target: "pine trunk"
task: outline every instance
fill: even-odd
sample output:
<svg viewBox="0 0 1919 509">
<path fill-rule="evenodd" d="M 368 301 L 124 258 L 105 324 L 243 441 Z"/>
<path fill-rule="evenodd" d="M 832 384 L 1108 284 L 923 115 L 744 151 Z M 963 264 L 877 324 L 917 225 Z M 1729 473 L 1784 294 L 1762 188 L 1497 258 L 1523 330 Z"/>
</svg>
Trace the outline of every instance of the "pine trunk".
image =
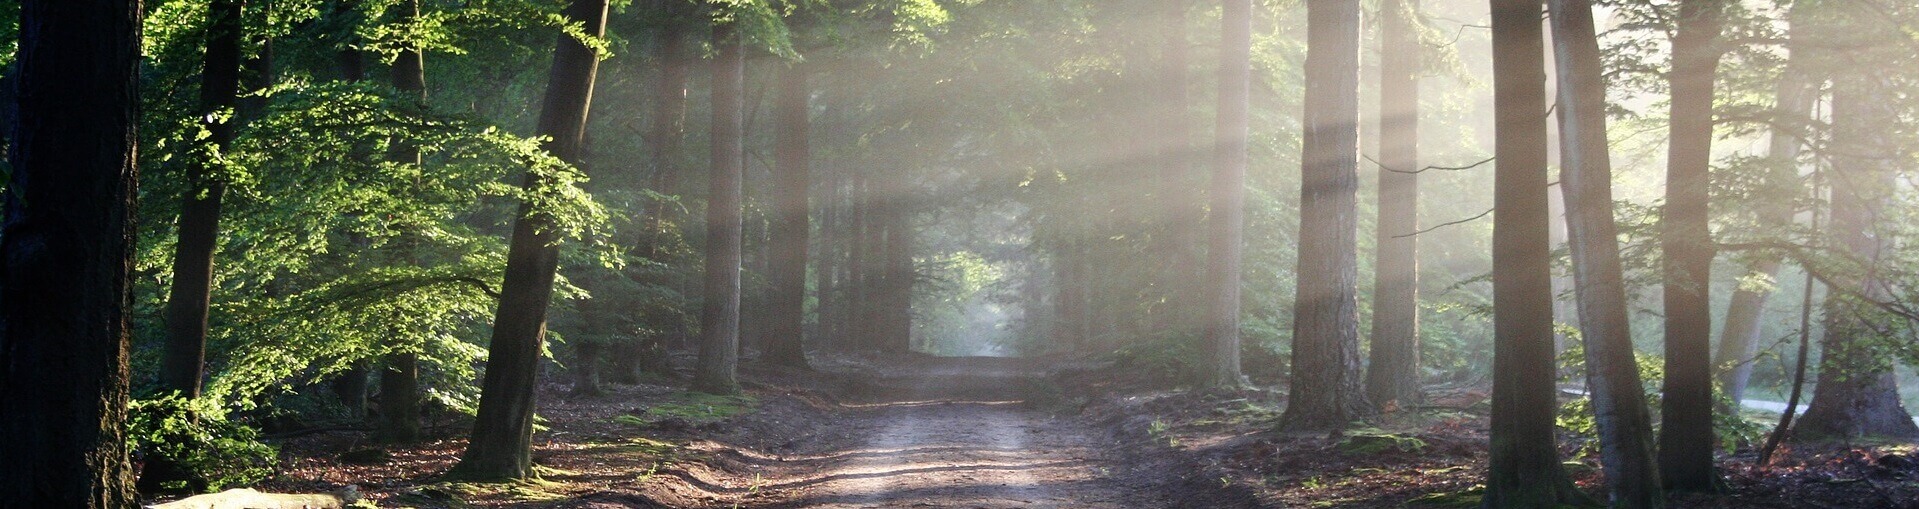
<svg viewBox="0 0 1919 509">
<path fill-rule="evenodd" d="M 1552 507 L 1573 499 L 1572 483 L 1560 463 L 1556 441 L 1557 388 L 1540 380 L 1556 380 L 1551 257 L 1547 119 L 1543 37 L 1538 0 L 1492 0 L 1492 14 L 1496 141 L 1495 208 L 1493 241 L 1494 285 L 1494 354 L 1490 457 L 1484 507 L 1491 509 Z"/>
<path fill-rule="evenodd" d="M 1581 334 L 1584 344 L 1588 384 L 1601 441 L 1601 459 L 1613 508 L 1659 508 L 1664 500 L 1655 463 L 1650 416 L 1634 356 L 1613 207 L 1605 111 L 1605 97 L 1598 44 L 1589 0 L 1549 0 L 1549 5 L 1558 73 L 1558 113 L 1562 149 L 1561 188 L 1565 195 L 1569 238 Z"/>
<path fill-rule="evenodd" d="M 521 479 L 533 476 L 531 447 L 537 378 L 541 361 L 546 319 L 558 265 L 558 252 L 552 218 L 522 203 L 510 241 L 506 272 L 494 325 L 475 426 L 467 449 L 453 473 L 472 479 Z M 542 147 L 563 161 L 577 165 L 582 161 L 586 123 L 599 61 L 594 51 L 569 35 L 561 34 L 558 38 L 539 124 L 539 133 L 549 139 Z M 604 34 L 608 7 L 606 0 L 574 0 L 564 12 L 567 19 L 583 23 L 587 34 L 597 36 Z M 539 175 L 527 174 L 525 188 L 530 191 L 545 187 Z"/>
<path fill-rule="evenodd" d="M 1291 430 L 1339 429 L 1373 412 L 1364 392 L 1358 344 L 1357 285 L 1358 96 L 1359 84 L 1360 2 L 1356 0 L 1308 0 L 1308 54 L 1305 66 L 1302 173 L 1296 307 L 1293 334 L 1293 365 L 1288 405 L 1281 426 Z"/>
<path fill-rule="evenodd" d="M 224 188 L 214 154 L 223 154 L 234 138 L 234 122 L 226 117 L 237 105 L 241 62 L 242 0 L 214 0 L 208 7 L 208 29 L 198 108 L 207 136 L 187 159 L 186 188 L 178 224 L 178 236 L 173 262 L 173 276 L 165 311 L 167 334 L 160 376 L 161 386 L 190 399 L 199 396 L 202 385 L 215 252 L 218 244 L 220 214 Z"/>
<path fill-rule="evenodd" d="M 1386 0 L 1379 27 L 1383 47 L 1381 64 L 1380 161 L 1374 297 L 1372 323 L 1372 345 L 1367 375 L 1367 397 L 1383 408 L 1400 407 L 1420 402 L 1420 352 L 1418 290 L 1418 176 L 1419 166 L 1418 150 L 1420 57 L 1425 48 L 1418 41 L 1419 0 Z"/>
<path fill-rule="evenodd" d="M 1201 385 L 1213 387 L 1236 387 L 1242 384 L 1240 361 L 1240 281 L 1246 176 L 1250 127 L 1251 48 L 1253 13 L 1251 0 L 1224 0 L 1219 76 L 1218 109 L 1213 173 L 1209 190 L 1208 244 L 1206 290 L 1209 296 L 1204 325 L 1206 372 L 1202 374 Z"/>
<path fill-rule="evenodd" d="M 137 174 L 141 7 L 138 1 L 100 0 L 30 0 L 20 3 L 20 37 L 14 77 L 18 111 L 10 127 L 11 184 L 4 198 L 4 223 L 0 223 L 0 452 L 0 506 L 31 508 L 123 509 L 137 506 L 124 426 L 129 394 L 129 319 Z"/>
<path fill-rule="evenodd" d="M 739 392 L 737 376 L 740 325 L 741 263 L 743 234 L 742 203 L 744 170 L 743 119 L 744 60 L 741 45 L 741 36 L 733 24 L 713 26 L 713 42 L 717 52 L 713 62 L 710 188 L 707 203 L 707 235 L 699 358 L 693 386 L 694 390 L 718 394 L 730 394 Z"/>
<path fill-rule="evenodd" d="M 810 225 L 810 154 L 808 134 L 810 110 L 807 69 L 801 64 L 793 64 L 781 70 L 776 108 L 778 138 L 774 190 L 776 204 L 769 263 L 769 315 L 770 321 L 763 359 L 777 365 L 806 368 L 804 336 L 805 306 Z"/>
</svg>

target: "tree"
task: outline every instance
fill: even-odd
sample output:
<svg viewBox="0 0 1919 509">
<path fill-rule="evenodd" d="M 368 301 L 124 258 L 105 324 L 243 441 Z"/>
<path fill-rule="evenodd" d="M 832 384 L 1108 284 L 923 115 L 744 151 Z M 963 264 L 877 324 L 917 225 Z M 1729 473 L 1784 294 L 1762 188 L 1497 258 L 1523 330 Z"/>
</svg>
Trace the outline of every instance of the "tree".
<svg viewBox="0 0 1919 509">
<path fill-rule="evenodd" d="M 1216 387 L 1236 387 L 1241 384 L 1239 327 L 1240 321 L 1240 274 L 1245 201 L 1245 177 L 1248 160 L 1252 27 L 1252 0 L 1224 0 L 1220 57 L 1217 129 L 1212 180 L 1210 185 L 1206 290 L 1209 295 L 1204 329 L 1206 342 L 1204 385 Z"/>
<path fill-rule="evenodd" d="M 1715 487 L 1712 381 L 1710 273 L 1715 252 L 1709 224 L 1710 178 L 1714 121 L 1713 112 L 1715 78 L 1720 54 L 1718 45 L 1726 4 L 1720 0 L 1683 0 L 1680 4 L 1672 51 L 1670 127 L 1666 197 L 1661 221 L 1664 277 L 1665 371 L 1658 453 L 1664 487 L 1671 490 L 1706 491 Z"/>
<path fill-rule="evenodd" d="M 1419 83 L 1421 46 L 1418 33 L 1419 0 L 1386 0 L 1378 31 L 1382 40 L 1379 185 L 1374 297 L 1372 323 L 1372 345 L 1366 381 L 1368 399 L 1382 407 L 1412 404 L 1420 401 L 1420 358 L 1418 284 L 1418 169 Z"/>
<path fill-rule="evenodd" d="M 531 445 L 536 383 L 543 347 L 546 318 L 558 266 L 558 234 L 552 217 L 523 201 L 515 222 L 489 352 L 478 413 L 469 445 L 454 471 L 465 477 L 481 479 L 519 479 L 532 476 Z M 542 147 L 560 160 L 574 165 L 581 161 L 587 120 L 598 64 L 597 52 L 573 35 L 564 33 L 558 36 L 538 129 L 548 139 Z M 564 13 L 566 19 L 583 23 L 585 35 L 597 38 L 604 34 L 608 5 L 606 0 L 573 0 Z M 551 184 L 540 174 L 529 172 L 523 186 L 530 193 L 540 193 Z"/>
<path fill-rule="evenodd" d="M 804 348 L 804 325 L 809 225 L 809 106 L 808 69 L 797 62 L 781 70 L 775 108 L 778 137 L 774 191 L 776 199 L 769 270 L 770 287 L 768 293 L 771 322 L 763 356 L 770 362 L 786 366 L 805 368 L 807 364 Z"/>
<path fill-rule="evenodd" d="M 1590 0 L 1552 0 L 1548 2 L 1555 51 L 1559 97 L 1557 109 L 1562 148 L 1561 188 L 1565 196 L 1569 238 L 1581 335 L 1584 345 L 1588 389 L 1600 435 L 1602 461 L 1612 507 L 1657 508 L 1664 502 L 1654 458 L 1650 418 L 1634 356 L 1613 208 L 1610 158 L 1606 131 L 1605 94 L 1598 43 Z"/>
<path fill-rule="evenodd" d="M 20 3 L 20 37 L 13 83 L 18 93 L 17 112 L 10 130 L 10 180 L 4 200 L 4 223 L 0 223 L 0 447 L 7 457 L 0 464 L 0 506 L 120 509 L 136 506 L 125 426 L 129 391 L 129 322 L 137 174 L 141 6 L 137 0 L 30 0 Z"/>
<path fill-rule="evenodd" d="M 1162 292 L 1165 310 L 1157 314 L 1157 327 L 1178 337 L 1190 338 L 1201 334 L 1196 318 L 1200 315 L 1200 296 L 1197 283 L 1205 279 L 1204 264 L 1199 261 L 1206 201 L 1200 184 L 1203 178 L 1194 172 L 1194 149 L 1192 141 L 1191 98 L 1188 88 L 1190 45 L 1188 40 L 1187 15 L 1192 3 L 1187 0 L 1161 0 L 1154 3 L 1160 7 L 1158 14 L 1163 38 L 1160 57 L 1158 98 L 1161 117 L 1157 122 L 1160 142 L 1159 155 L 1163 165 L 1158 176 L 1159 187 L 1156 191 L 1163 230 L 1157 246 L 1163 259 Z"/>
<path fill-rule="evenodd" d="M 1885 341 L 1871 317 L 1873 303 L 1890 300 L 1889 288 L 1880 274 L 1886 250 L 1894 248 L 1880 232 L 1890 199 L 1889 192 L 1898 187 L 1893 155 L 1899 149 L 1886 133 L 1899 119 L 1900 111 L 1888 88 L 1890 71 L 1867 60 L 1840 60 L 1844 58 L 1870 57 L 1873 51 L 1843 56 L 1821 51 L 1820 56 L 1846 65 L 1833 76 L 1831 103 L 1831 186 L 1830 241 L 1851 265 L 1845 275 L 1833 282 L 1824 307 L 1825 327 L 1820 342 L 1819 376 L 1810 405 L 1792 432 L 1794 440 L 1820 440 L 1880 437 L 1904 440 L 1919 438 L 1919 429 L 1901 402 L 1891 359 L 1878 342 Z M 1865 20 L 1871 11 L 1857 6 L 1832 12 L 1850 20 Z M 1875 32 L 1873 22 L 1821 26 Z M 1835 38 L 1842 42 L 1860 42 L 1856 39 Z"/>
<path fill-rule="evenodd" d="M 384 370 L 381 374 L 381 413 L 380 434 L 382 439 L 390 442 L 403 443 L 416 441 L 420 438 L 419 415 L 419 353 L 411 349 L 412 345 L 402 345 L 386 357 Z M 417 47 L 399 52 L 391 68 L 391 79 L 394 87 L 416 102 L 415 107 L 423 113 L 426 109 L 426 90 L 423 51 Z M 420 147 L 402 141 L 389 156 L 393 162 L 418 166 L 422 163 Z M 395 7 L 398 12 L 396 23 L 403 24 L 410 23 L 420 16 L 420 0 L 409 0 Z M 410 258 L 416 253 L 404 253 Z"/>
<path fill-rule="evenodd" d="M 162 386 L 190 398 L 197 397 L 201 390 L 212 288 L 214 257 L 219 241 L 219 225 L 225 185 L 219 169 L 225 152 L 234 139 L 235 123 L 231 117 L 237 104 L 241 64 L 242 10 L 243 0 L 214 0 L 208 7 L 207 35 L 199 94 L 200 125 L 206 136 L 187 160 L 186 178 L 188 182 L 178 223 L 178 239 L 173 260 L 173 277 L 165 312 L 167 330 L 164 359 L 160 374 Z"/>
<path fill-rule="evenodd" d="M 704 283 L 705 291 L 700 320 L 701 334 L 698 363 L 692 387 L 698 391 L 720 394 L 738 393 L 737 377 L 741 286 L 743 163 L 744 60 L 738 26 L 730 21 L 713 25 L 712 36 L 716 54 L 713 61 L 710 189 L 707 204 L 707 236 Z"/>
<path fill-rule="evenodd" d="M 1288 429 L 1337 429 L 1374 411 L 1365 396 L 1361 378 L 1357 320 L 1357 228 L 1360 8 L 1359 0 L 1308 0 L 1308 54 L 1305 69 L 1302 174 L 1297 293 L 1293 334 L 1293 362 L 1289 402 L 1282 421 Z"/>
<path fill-rule="evenodd" d="M 1573 500 L 1575 491 L 1559 460 L 1555 441 L 1557 389 L 1541 380 L 1555 380 L 1553 304 L 1549 228 L 1547 111 L 1540 3 L 1535 0 L 1493 0 L 1492 5 L 1496 150 L 1493 258 L 1494 312 L 1494 349 L 1490 463 L 1484 505 L 1490 509 L 1550 507 Z"/>
<path fill-rule="evenodd" d="M 688 12 L 693 10 L 688 2 L 680 0 L 659 0 L 662 25 L 655 34 L 654 59 L 659 69 L 652 91 L 652 106 L 643 143 L 651 173 L 646 181 L 650 190 L 668 196 L 683 194 L 683 156 L 687 110 L 687 84 L 692 63 L 686 49 L 689 26 L 699 20 Z M 627 345 L 630 350 L 611 357 L 614 382 L 638 383 L 641 371 L 664 373 L 670 370 L 667 341 L 684 344 L 686 338 L 685 321 L 677 308 L 684 305 L 684 299 L 674 299 L 670 304 L 651 306 L 639 311 L 655 332 L 650 332 Z M 669 244 L 674 242 L 672 216 L 677 209 L 668 199 L 648 200 L 644 210 L 646 230 L 641 236 L 636 250 L 642 258 L 661 264 L 671 261 Z M 660 286 L 683 286 L 684 277 L 655 275 L 641 279 Z"/>
</svg>

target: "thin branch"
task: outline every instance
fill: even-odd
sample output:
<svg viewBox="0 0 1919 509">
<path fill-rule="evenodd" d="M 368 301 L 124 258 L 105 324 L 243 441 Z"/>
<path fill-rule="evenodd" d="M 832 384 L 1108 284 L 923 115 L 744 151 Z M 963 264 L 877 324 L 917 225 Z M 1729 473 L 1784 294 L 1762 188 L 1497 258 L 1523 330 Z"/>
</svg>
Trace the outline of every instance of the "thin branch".
<svg viewBox="0 0 1919 509">
<path fill-rule="evenodd" d="M 1490 163 L 1494 162 L 1496 158 L 1490 158 L 1464 166 L 1456 166 L 1452 167 L 1444 166 L 1427 166 L 1418 170 L 1409 171 L 1391 168 L 1379 162 L 1371 157 L 1361 154 L 1366 161 L 1378 166 L 1383 170 L 1395 173 L 1408 174 L 1418 174 L 1428 171 L 1461 171 L 1475 169 Z"/>
<path fill-rule="evenodd" d="M 1494 209 L 1488 209 L 1487 211 L 1471 217 L 1463 219 L 1440 224 L 1408 234 L 1394 236 L 1395 239 L 1411 237 L 1431 232 L 1441 228 L 1467 223 L 1481 219 L 1493 214 Z"/>
</svg>

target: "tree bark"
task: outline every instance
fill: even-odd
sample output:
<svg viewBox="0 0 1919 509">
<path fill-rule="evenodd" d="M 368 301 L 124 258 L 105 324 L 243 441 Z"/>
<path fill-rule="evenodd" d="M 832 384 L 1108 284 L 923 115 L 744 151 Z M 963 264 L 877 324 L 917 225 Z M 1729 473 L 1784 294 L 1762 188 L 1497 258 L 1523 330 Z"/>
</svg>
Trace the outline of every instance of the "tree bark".
<svg viewBox="0 0 1919 509">
<path fill-rule="evenodd" d="M 176 391 L 186 398 L 199 397 L 202 383 L 215 252 L 218 244 L 220 212 L 224 189 L 218 161 L 234 138 L 235 122 L 229 117 L 237 103 L 241 62 L 242 0 L 215 0 L 209 5 L 207 45 L 203 62 L 198 111 L 208 135 L 187 159 L 187 184 L 178 225 L 178 237 L 173 262 L 173 277 L 165 312 L 167 332 L 160 382 L 164 389 Z"/>
<path fill-rule="evenodd" d="M 1252 0 L 1224 0 L 1220 57 L 1218 105 L 1214 165 L 1209 198 L 1210 205 L 1206 289 L 1209 297 L 1204 328 L 1207 372 L 1202 374 L 1201 385 L 1215 387 L 1238 387 L 1242 382 L 1240 363 L 1240 281 L 1246 174 L 1250 131 L 1250 112 Z"/>
<path fill-rule="evenodd" d="M 420 439 L 419 355 L 415 349 L 418 345 L 403 345 L 387 357 L 385 369 L 381 372 L 381 420 L 379 434 L 383 440 L 392 443 L 411 443 Z M 427 110 L 423 52 L 415 48 L 399 53 L 391 69 L 391 80 L 396 89 L 405 94 L 417 104 L 411 105 L 421 114 Z M 422 164 L 421 149 L 416 146 L 402 141 L 389 156 L 393 162 L 417 166 Z M 420 0 L 410 0 L 397 6 L 399 23 L 408 23 L 420 15 Z M 407 258 L 417 260 L 417 232 L 407 232 L 409 239 L 403 243 Z"/>
<path fill-rule="evenodd" d="M 724 24 L 713 26 L 713 42 L 717 52 L 713 63 L 710 190 L 707 203 L 707 240 L 699 358 L 693 390 L 717 394 L 730 394 L 739 392 L 737 379 L 741 286 L 743 163 L 743 115 L 744 63 L 740 35 L 736 26 Z"/>
<path fill-rule="evenodd" d="M 776 110 L 778 134 L 774 191 L 776 203 L 769 264 L 769 328 L 763 358 L 770 363 L 799 368 L 807 367 L 804 338 L 805 305 L 810 225 L 810 150 L 808 137 L 811 92 L 808 86 L 808 68 L 796 63 L 785 67 L 780 74 Z"/>
<path fill-rule="evenodd" d="M 1421 401 L 1418 281 L 1418 178 L 1419 80 L 1423 47 L 1418 39 L 1419 0 L 1386 0 L 1379 27 L 1382 42 L 1381 79 L 1380 158 L 1374 301 L 1372 321 L 1372 345 L 1367 376 L 1367 395 L 1369 400 L 1383 407 L 1401 407 Z"/>
<path fill-rule="evenodd" d="M 1490 458 L 1484 505 L 1487 509 L 1551 507 L 1575 500 L 1573 486 L 1559 460 L 1556 444 L 1556 388 L 1545 380 L 1556 380 L 1549 200 L 1547 117 L 1543 38 L 1538 0 L 1492 0 L 1492 14 L 1496 143 L 1495 205 L 1493 249 L 1494 321 L 1495 328 Z"/>
<path fill-rule="evenodd" d="M 129 390 L 129 312 L 134 240 L 133 211 L 137 200 L 140 34 L 142 8 L 137 0 L 30 0 L 22 2 L 15 79 L 18 113 L 10 127 L 11 182 L 4 197 L 4 222 L 0 224 L 0 452 L 0 506 L 27 508 L 123 509 L 137 504 L 124 433 Z"/>
<path fill-rule="evenodd" d="M 1669 150 L 1665 200 L 1661 221 L 1665 350 L 1658 460 L 1665 489 L 1703 492 L 1714 489 L 1717 478 L 1713 458 L 1716 441 L 1713 424 L 1710 275 L 1715 252 L 1709 225 L 1711 151 L 1714 134 L 1713 101 L 1720 51 L 1717 47 L 1726 6 L 1724 0 L 1683 0 L 1680 4 L 1673 44 L 1673 65 L 1669 77 L 1671 94 Z"/>
<path fill-rule="evenodd" d="M 1308 54 L 1305 66 L 1302 173 L 1297 297 L 1293 334 L 1293 365 L 1288 405 L 1281 426 L 1293 430 L 1339 429 L 1374 412 L 1364 393 L 1358 348 L 1357 275 L 1358 105 L 1360 30 L 1360 2 L 1356 0 L 1308 0 Z"/>
<path fill-rule="evenodd" d="M 1856 264 L 1840 282 L 1851 291 L 1829 291 L 1824 307 L 1825 327 L 1820 343 L 1819 377 L 1810 404 L 1793 432 L 1794 440 L 1849 440 L 1873 437 L 1907 440 L 1919 437 L 1919 428 L 1901 402 L 1893 368 L 1894 359 L 1876 326 L 1870 322 L 1871 302 L 1891 299 L 1887 283 L 1879 277 L 1884 251 L 1891 249 L 1880 224 L 1890 203 L 1890 190 L 1898 188 L 1897 169 L 1889 164 L 1899 147 L 1886 134 L 1899 122 L 1899 109 L 1890 91 L 1889 70 L 1859 61 L 1833 77 L 1831 158 L 1832 162 L 1830 231 L 1832 244 Z"/>
<path fill-rule="evenodd" d="M 1159 0 L 1163 45 L 1160 60 L 1158 100 L 1162 109 L 1157 129 L 1162 145 L 1159 150 L 1163 165 L 1160 171 L 1158 197 L 1163 231 L 1159 243 L 1160 255 L 1164 261 L 1163 285 L 1164 311 L 1157 314 L 1155 326 L 1163 335 L 1187 341 L 1202 335 L 1199 319 L 1203 300 L 1199 285 L 1206 277 L 1200 250 L 1204 242 L 1205 197 L 1203 193 L 1203 176 L 1195 173 L 1195 150 L 1192 140 L 1192 108 L 1188 82 L 1191 43 L 1188 39 L 1187 12 L 1191 7 L 1190 0 Z"/>
<path fill-rule="evenodd" d="M 520 207 L 509 248 L 508 263 L 491 341 L 478 412 L 469 445 L 453 473 L 462 477 L 480 479 L 520 479 L 532 476 L 531 440 L 537 381 L 545 330 L 545 322 L 558 265 L 558 252 L 552 218 L 524 203 Z M 566 33 L 558 36 L 538 131 L 549 139 L 542 147 L 563 161 L 578 165 L 582 160 L 583 144 L 598 62 L 595 51 Z M 566 19 L 583 23 L 586 35 L 603 36 L 608 8 L 606 0 L 574 0 L 565 11 Z M 537 174 L 527 174 L 525 188 L 531 190 L 543 186 Z"/>
<path fill-rule="evenodd" d="M 1560 180 L 1567 210 L 1568 229 L 1581 334 L 1584 343 L 1588 386 L 1600 434 L 1602 463 L 1613 508 L 1657 508 L 1664 503 L 1655 463 L 1650 418 L 1634 356 L 1613 208 L 1610 160 L 1606 130 L 1605 97 L 1598 43 L 1589 0 L 1549 0 L 1549 5 L 1558 73 L 1558 111 L 1563 160 Z"/>
</svg>

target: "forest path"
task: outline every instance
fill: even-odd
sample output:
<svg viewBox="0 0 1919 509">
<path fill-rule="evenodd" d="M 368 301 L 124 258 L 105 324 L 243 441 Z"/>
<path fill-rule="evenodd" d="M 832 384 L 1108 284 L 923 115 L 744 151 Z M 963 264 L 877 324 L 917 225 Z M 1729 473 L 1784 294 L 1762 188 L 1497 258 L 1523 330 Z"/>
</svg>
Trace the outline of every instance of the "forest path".
<svg viewBox="0 0 1919 509">
<path fill-rule="evenodd" d="M 853 446 L 834 446 L 785 459 L 769 467 L 765 497 L 754 507 L 817 507 L 821 508 L 930 507 L 1003 508 L 1016 507 L 1132 508 L 1172 506 L 1157 494 L 1145 492 L 1141 482 L 1124 482 L 1115 476 L 1123 469 L 1114 452 L 1102 449 L 1104 433 L 1085 424 L 1032 408 L 1020 399 L 1039 382 L 1040 362 L 1011 359 L 958 358 L 937 360 L 914 368 L 915 374 L 882 376 L 869 392 L 848 403 L 841 426 L 854 437 L 864 437 Z"/>
</svg>

